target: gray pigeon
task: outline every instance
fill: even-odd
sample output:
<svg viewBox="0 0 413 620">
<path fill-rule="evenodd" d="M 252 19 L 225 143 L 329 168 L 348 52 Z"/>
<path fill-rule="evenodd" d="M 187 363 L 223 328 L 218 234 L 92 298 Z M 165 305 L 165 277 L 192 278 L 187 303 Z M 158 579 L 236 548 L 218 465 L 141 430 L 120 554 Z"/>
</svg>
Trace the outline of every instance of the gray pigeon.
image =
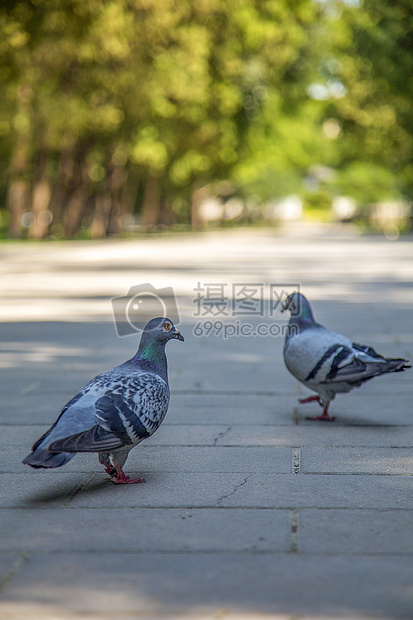
<svg viewBox="0 0 413 620">
<path fill-rule="evenodd" d="M 408 360 L 401 358 L 386 358 L 376 352 L 372 347 L 353 343 L 347 337 L 332 332 L 315 322 L 310 304 L 306 298 L 299 293 L 293 292 L 284 302 L 282 311 L 289 310 L 291 314 L 284 346 L 284 360 L 289 371 L 304 385 L 319 394 L 300 400 L 301 404 L 316 401 L 323 407 L 323 412 L 320 416 L 307 418 L 311 420 L 334 421 L 328 413 L 329 405 L 337 393 L 346 393 L 376 376 L 394 372 L 399 372 L 411 367 Z"/>
<path fill-rule="evenodd" d="M 115 483 L 131 483 L 144 482 L 141 478 L 131 479 L 123 472 L 122 468 L 131 449 L 156 431 L 162 422 L 167 412 L 170 397 L 165 349 L 166 343 L 172 339 L 185 340 L 168 318 L 156 318 L 148 322 L 142 334 L 138 350 L 134 357 L 109 371 L 96 376 L 64 406 L 56 422 L 32 447 L 32 451 L 22 462 L 36 468 L 53 468 L 62 466 L 75 456 L 75 452 L 97 452 L 99 461 Z"/>
</svg>

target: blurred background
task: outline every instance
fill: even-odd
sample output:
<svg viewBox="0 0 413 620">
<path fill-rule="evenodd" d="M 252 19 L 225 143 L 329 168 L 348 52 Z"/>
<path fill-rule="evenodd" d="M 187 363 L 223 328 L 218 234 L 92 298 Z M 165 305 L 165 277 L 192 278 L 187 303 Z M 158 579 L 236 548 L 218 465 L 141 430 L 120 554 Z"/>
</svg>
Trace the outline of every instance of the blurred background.
<svg viewBox="0 0 413 620">
<path fill-rule="evenodd" d="M 218 226 L 255 225 L 286 220 L 353 221 L 363 229 L 381 231 L 393 239 L 411 228 L 413 113 L 413 5 L 408 0 L 188 0 L 3 0 L 0 10 L 0 233 L 3 238 L 101 238 L 111 235 L 132 236 L 145 231 L 201 229 Z"/>
</svg>

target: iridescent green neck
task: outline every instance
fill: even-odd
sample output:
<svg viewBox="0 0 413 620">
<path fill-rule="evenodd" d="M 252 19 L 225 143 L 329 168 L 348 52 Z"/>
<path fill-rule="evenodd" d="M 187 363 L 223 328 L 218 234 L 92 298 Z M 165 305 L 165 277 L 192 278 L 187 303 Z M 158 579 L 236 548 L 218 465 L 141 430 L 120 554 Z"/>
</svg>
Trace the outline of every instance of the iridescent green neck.
<svg viewBox="0 0 413 620">
<path fill-rule="evenodd" d="M 167 361 L 165 351 L 165 342 L 161 342 L 155 338 L 147 338 L 143 335 L 137 352 L 134 359 L 143 361 L 148 368 L 159 369 L 166 373 L 167 371 Z"/>
</svg>

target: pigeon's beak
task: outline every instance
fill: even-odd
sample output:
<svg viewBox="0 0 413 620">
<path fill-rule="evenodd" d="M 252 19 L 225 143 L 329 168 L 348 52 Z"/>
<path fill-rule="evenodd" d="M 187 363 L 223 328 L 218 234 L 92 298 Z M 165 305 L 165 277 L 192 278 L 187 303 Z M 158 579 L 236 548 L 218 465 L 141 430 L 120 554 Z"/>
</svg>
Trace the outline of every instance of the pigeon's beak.
<svg viewBox="0 0 413 620">
<path fill-rule="evenodd" d="M 184 341 L 184 338 L 182 334 L 175 328 L 174 327 L 174 331 L 172 333 L 172 337 L 181 341 Z"/>
<path fill-rule="evenodd" d="M 288 310 L 290 303 L 289 305 L 288 296 L 287 299 L 285 301 L 281 302 L 281 313 L 286 312 L 284 311 Z"/>
</svg>

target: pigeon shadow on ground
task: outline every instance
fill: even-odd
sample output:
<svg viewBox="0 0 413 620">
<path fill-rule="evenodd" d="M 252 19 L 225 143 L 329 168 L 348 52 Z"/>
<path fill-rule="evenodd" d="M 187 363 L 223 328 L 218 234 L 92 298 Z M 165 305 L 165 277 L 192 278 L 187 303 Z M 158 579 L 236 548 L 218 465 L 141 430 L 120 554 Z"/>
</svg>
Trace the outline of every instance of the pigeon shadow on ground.
<svg viewBox="0 0 413 620">
<path fill-rule="evenodd" d="M 307 425 L 311 425 L 340 427 L 381 428 L 394 428 L 406 426 L 410 426 L 407 424 L 398 424 L 377 422 L 360 417 L 360 418 L 353 416 L 349 417 L 345 415 L 333 415 L 334 421 L 330 422 L 326 421 L 309 420 L 307 415 L 301 414 L 299 417 L 299 424 L 304 423 Z"/>
<path fill-rule="evenodd" d="M 66 484 L 59 483 L 59 485 L 49 485 L 40 491 L 34 491 L 32 494 L 21 500 L 21 502 L 25 507 L 34 508 L 38 508 L 45 507 L 42 505 L 49 504 L 67 502 L 71 500 L 76 489 L 73 485 L 68 483 Z"/>
<path fill-rule="evenodd" d="M 80 494 L 90 496 L 109 491 L 115 492 L 120 488 L 128 488 L 141 486 L 141 484 L 133 485 L 116 485 L 104 474 L 96 473 L 92 473 L 81 479 L 77 485 L 69 484 L 50 485 L 46 488 L 40 491 L 35 492 L 31 495 L 23 499 L 21 503 L 26 507 L 35 509 L 45 507 L 54 503 L 62 503 L 65 507 Z M 143 477 L 144 481 L 153 483 L 154 472 L 146 473 L 131 472 L 127 471 L 131 478 L 139 477 Z M 162 475 L 157 472 L 156 477 Z"/>
<path fill-rule="evenodd" d="M 65 483 L 59 482 L 58 486 L 55 484 L 50 484 L 42 490 L 33 492 L 30 496 L 26 497 L 22 502 L 26 507 L 33 508 L 40 508 L 55 503 L 62 503 L 66 506 L 77 496 L 81 493 L 93 493 L 99 491 L 111 484 L 109 477 L 100 477 L 96 480 L 92 481 L 97 475 L 95 472 L 79 478 L 78 483 L 73 484 L 73 481 Z"/>
</svg>

